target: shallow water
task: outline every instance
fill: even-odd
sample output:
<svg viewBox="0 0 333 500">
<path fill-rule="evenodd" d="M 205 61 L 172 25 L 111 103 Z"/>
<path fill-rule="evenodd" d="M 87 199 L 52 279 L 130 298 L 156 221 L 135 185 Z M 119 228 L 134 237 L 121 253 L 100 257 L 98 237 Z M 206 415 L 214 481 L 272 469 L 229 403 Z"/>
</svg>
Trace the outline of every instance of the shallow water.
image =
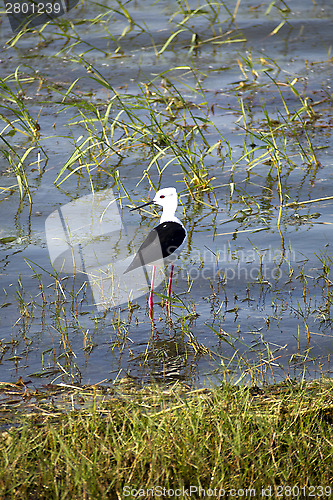
<svg viewBox="0 0 333 500">
<path fill-rule="evenodd" d="M 39 385 L 48 382 L 94 383 L 118 379 L 128 374 L 142 383 L 151 379 L 184 381 L 189 384 L 207 384 L 227 378 L 259 383 L 283 380 L 286 376 L 300 378 L 331 374 L 330 362 L 333 343 L 330 312 L 331 280 L 324 274 L 322 260 L 331 263 L 332 219 L 332 199 L 283 209 L 280 234 L 278 229 L 279 201 L 273 165 L 263 161 L 248 169 L 246 159 L 240 159 L 253 142 L 256 146 L 253 157 L 263 154 L 267 146 L 259 137 L 259 132 L 268 130 L 263 104 L 272 120 L 284 115 L 286 105 L 291 113 L 300 109 L 300 99 L 286 83 L 295 80 L 295 89 L 312 104 L 316 114 L 306 135 L 290 125 L 289 135 L 276 134 L 276 142 L 293 159 L 294 167 L 282 165 L 284 202 L 315 200 L 331 196 L 333 180 L 331 59 L 333 8 L 330 2 L 293 2 L 291 13 L 281 13 L 278 4 L 265 14 L 269 4 L 256 7 L 241 1 L 235 23 L 225 21 L 230 17 L 222 8 L 215 22 L 205 11 L 191 19 L 190 28 L 178 33 L 160 56 L 156 55 L 182 20 L 181 15 L 169 22 L 173 9 L 170 2 L 160 2 L 153 7 L 141 1 L 126 6 L 136 22 L 122 38 L 123 29 L 130 27 L 125 18 L 116 12 L 103 23 L 76 25 L 81 43 L 71 49 L 62 28 L 49 25 L 42 34 L 25 34 L 13 47 L 7 46 L 1 56 L 1 78 L 11 75 L 18 66 L 27 75 L 38 73 L 44 83 L 26 82 L 24 103 L 40 127 L 41 143 L 50 160 L 36 164 L 38 151 L 34 150 L 26 167 L 33 200 L 32 210 L 26 197 L 21 207 L 17 190 L 2 191 L 0 212 L 1 232 L 0 256 L 2 289 L 0 331 L 0 381 L 15 381 L 20 377 Z M 86 132 L 74 103 L 61 103 L 65 90 L 79 77 L 75 88 L 79 99 L 84 96 L 102 109 L 112 95 L 84 65 L 70 59 L 85 51 L 84 59 L 109 80 L 116 91 L 130 98 L 144 94 L 143 83 L 153 80 L 160 91 L 168 95 L 166 76 L 192 106 L 193 114 L 202 117 L 209 109 L 209 119 L 215 124 L 202 129 L 209 146 L 221 140 L 222 155 L 208 154 L 203 160 L 215 192 L 195 204 L 186 187 L 181 166 L 169 153 L 159 159 L 159 169 L 166 167 L 161 178 L 155 162 L 149 170 L 150 180 L 157 186 L 175 185 L 182 194 L 178 212 L 189 232 L 188 244 L 177 264 L 174 290 L 179 300 L 173 307 L 173 328 L 168 327 L 163 309 L 156 303 L 155 310 L 159 340 L 153 342 L 144 296 L 136 301 L 137 308 L 129 312 L 127 305 L 103 312 L 96 309 L 91 290 L 83 276 L 68 274 L 62 290 L 50 262 L 45 231 L 46 217 L 64 205 L 91 193 L 90 176 L 71 176 L 59 186 L 54 183 L 61 169 L 74 150 L 74 142 Z M 137 204 L 153 195 L 147 176 L 138 184 L 153 155 L 149 146 L 138 144 L 119 156 L 110 156 L 100 170 L 91 168 L 93 188 L 99 192 L 112 187 L 118 194 L 110 171 L 118 170 L 121 181 Z M 152 228 L 157 219 L 129 212 L 129 201 L 124 199 L 123 224 Z M 96 17 L 96 5 L 88 2 L 69 13 L 71 19 Z M 9 188 L 17 182 L 5 159 L 1 163 L 1 187 Z M 18 133 L 6 138 L 21 152 L 31 144 L 25 136 Z M 307 154 L 309 138 L 315 148 L 318 164 L 307 164 L 303 147 Z M 0 33 L 3 46 L 12 36 L 8 21 L 4 17 Z M 8 108 L 10 101 L 2 98 L 2 112 L 9 120 L 16 117 Z M 135 117 L 149 124 L 149 112 L 137 108 Z M 193 32 L 203 43 L 190 51 Z M 244 106 L 249 132 L 245 133 L 240 101 Z M 180 119 L 162 126 L 173 132 Z M 286 15 L 286 23 L 275 34 L 271 34 Z M 110 111 L 110 119 L 116 119 L 119 107 Z M 234 42 L 224 44 L 229 29 Z M 162 103 L 154 104 L 157 113 L 163 109 Z M 164 283 L 156 291 L 165 295 Z M 188 124 L 194 123 L 186 110 Z M 201 106 L 204 96 L 208 105 Z"/>
</svg>

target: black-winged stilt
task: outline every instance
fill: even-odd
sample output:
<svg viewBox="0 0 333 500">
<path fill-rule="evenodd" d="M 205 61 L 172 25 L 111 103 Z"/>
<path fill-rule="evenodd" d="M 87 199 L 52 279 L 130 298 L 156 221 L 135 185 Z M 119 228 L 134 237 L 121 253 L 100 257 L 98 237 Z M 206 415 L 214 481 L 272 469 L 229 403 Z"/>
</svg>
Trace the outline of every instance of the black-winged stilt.
<svg viewBox="0 0 333 500">
<path fill-rule="evenodd" d="M 151 286 L 149 298 L 149 311 L 151 320 L 153 321 L 153 293 L 155 273 L 155 263 L 162 259 L 166 260 L 177 250 L 182 246 L 187 236 L 187 233 L 182 223 L 175 215 L 178 204 L 178 196 L 175 188 L 171 187 L 159 190 L 156 194 L 153 200 L 137 207 L 133 208 L 131 211 L 140 209 L 151 204 L 156 204 L 163 207 L 163 212 L 158 225 L 150 232 L 140 247 L 132 262 L 124 272 L 124 274 L 129 272 L 137 268 L 149 264 L 153 265 L 151 281 Z M 167 313 L 170 318 L 170 297 L 173 273 L 173 264 L 171 264 L 168 288 Z"/>
</svg>

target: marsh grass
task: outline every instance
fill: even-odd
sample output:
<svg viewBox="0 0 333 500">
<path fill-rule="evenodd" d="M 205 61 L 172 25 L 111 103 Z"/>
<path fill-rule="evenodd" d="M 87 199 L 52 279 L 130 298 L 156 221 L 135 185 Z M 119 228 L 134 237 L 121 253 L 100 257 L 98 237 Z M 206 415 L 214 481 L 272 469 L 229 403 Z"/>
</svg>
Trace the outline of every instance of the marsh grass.
<svg viewBox="0 0 333 500">
<path fill-rule="evenodd" d="M 273 180 L 268 187 L 273 192 L 276 186 L 279 193 L 280 211 L 278 221 L 279 226 L 286 205 L 285 200 L 288 196 L 288 176 L 294 171 L 300 159 L 307 168 L 304 178 L 308 175 L 314 176 L 320 165 L 309 131 L 320 116 L 315 107 L 296 87 L 297 80 L 282 82 L 266 70 L 267 62 L 255 59 L 250 55 L 242 60 L 241 68 L 247 79 L 252 75 L 253 91 L 261 92 L 275 88 L 281 99 L 281 108 L 273 117 L 262 100 L 261 111 L 263 118 L 257 125 L 250 118 L 252 114 L 243 97 L 244 87 L 232 89 L 238 100 L 240 117 L 238 124 L 244 133 L 244 152 L 237 158 L 228 140 L 214 124 L 214 116 L 200 79 L 202 75 L 192 66 L 183 66 L 172 68 L 144 84 L 138 83 L 138 94 L 133 94 L 117 92 L 105 76 L 86 59 L 87 55 L 72 56 L 73 61 L 87 69 L 86 81 L 109 93 L 109 99 L 105 103 L 89 101 L 90 94 L 75 90 L 82 79 L 77 79 L 67 89 L 59 85 L 52 88 L 52 92 L 61 97 L 60 113 L 70 110 L 73 115 L 68 124 L 73 150 L 55 178 L 55 185 L 60 186 L 74 175 L 88 179 L 93 193 L 96 173 L 104 172 L 113 183 L 121 186 L 126 195 L 131 198 L 119 174 L 118 168 L 110 166 L 116 159 L 120 160 L 137 151 L 143 151 L 148 160 L 138 185 L 146 181 L 156 190 L 161 184 L 164 172 L 171 166 L 179 168 L 188 194 L 196 203 L 207 205 L 200 193 L 213 197 L 213 202 L 207 206 L 218 208 L 215 192 L 218 183 L 215 175 L 210 172 L 210 164 L 218 161 L 222 169 L 227 160 L 231 162 L 233 174 L 229 182 L 232 194 L 240 195 L 240 201 L 253 205 L 253 200 L 247 186 L 235 181 L 234 174 L 245 167 L 250 177 L 261 164 L 271 165 L 267 175 Z M 16 120 L 10 120 L 4 115 L 4 133 L 10 128 L 9 137 L 3 136 L 6 147 L 2 150 L 16 177 L 21 201 L 27 192 L 31 204 L 31 187 L 25 166 L 29 155 L 37 146 L 41 148 L 41 140 L 36 121 L 31 117 L 27 105 L 22 98 L 24 86 L 32 82 L 42 82 L 39 75 L 21 73 L 17 71 L 2 84 L 11 104 Z M 38 144 L 22 148 L 22 154 L 12 145 L 11 134 L 19 132 Z M 299 100 L 299 107 L 290 108 L 284 96 L 287 91 Z M 260 144 L 250 149 L 246 137 L 251 137 Z M 211 142 L 209 136 L 213 131 L 218 140 Z M 14 83 L 16 92 L 7 84 L 7 80 Z M 191 93 L 193 100 L 183 96 L 186 91 Z M 42 81 L 46 88 L 50 88 L 48 82 Z M 261 82 L 256 81 L 261 73 Z M 77 130 L 83 131 L 79 136 Z"/>
<path fill-rule="evenodd" d="M 100 188 L 100 175 L 104 175 L 105 185 L 117 188 L 122 208 L 137 203 L 133 191 L 138 190 L 145 196 L 161 187 L 172 171 L 179 190 L 188 234 L 188 252 L 195 243 L 196 229 L 208 222 L 212 236 L 220 236 L 220 224 L 232 221 L 234 226 L 229 234 L 236 238 L 244 232 L 273 231 L 277 227 L 281 237 L 281 256 L 276 265 L 289 285 L 302 288 L 302 300 L 282 302 L 283 286 L 278 280 L 267 281 L 262 273 L 263 253 L 259 246 L 255 248 L 260 262 L 258 274 L 248 287 L 242 300 L 249 302 L 269 296 L 274 311 L 264 320 L 268 330 L 270 322 L 290 313 L 301 317 L 307 342 L 311 339 L 309 320 L 314 314 L 324 328 L 332 325 L 331 255 L 318 254 L 319 267 L 310 278 L 306 264 L 299 265 L 289 259 L 283 234 L 290 225 L 315 224 L 310 204 L 324 202 L 327 197 L 304 200 L 302 187 L 308 184 L 314 186 L 321 168 L 316 130 L 326 126 L 331 116 L 331 98 L 328 94 L 316 102 L 310 92 L 302 89 L 302 77 L 289 78 L 273 58 L 241 48 L 232 64 L 239 69 L 242 79 L 211 95 L 208 67 L 200 65 L 200 50 L 246 41 L 235 25 L 241 2 L 237 0 L 231 10 L 222 2 L 207 1 L 192 10 L 187 1 L 178 1 L 173 12 L 168 14 L 168 29 L 157 41 L 147 27 L 127 5 L 117 1 L 110 10 L 98 3 L 99 13 L 82 21 L 99 35 L 101 27 L 113 43 L 105 50 L 85 39 L 76 20 L 59 19 L 52 30 L 42 27 L 31 34 L 38 50 L 54 45 L 58 48 L 49 60 L 75 65 L 81 76 L 70 82 L 61 83 L 50 80 L 27 66 L 22 66 L 1 81 L 2 115 L 2 152 L 17 186 L 2 186 L 4 196 L 18 190 L 20 206 L 33 203 L 36 186 L 29 167 L 38 163 L 39 175 L 43 175 L 39 160 L 33 163 L 32 156 L 41 150 L 47 162 L 51 142 L 57 135 L 46 137 L 38 124 L 39 114 L 31 110 L 30 102 L 50 109 L 50 114 L 66 118 L 66 133 L 62 137 L 68 141 L 68 154 L 51 180 L 58 190 L 65 189 L 70 198 L 76 182 L 86 181 L 85 186 L 93 193 Z M 87 359 L 96 345 L 99 319 L 85 309 L 85 284 L 76 286 L 75 279 L 57 275 L 30 263 L 38 292 L 33 296 L 24 292 L 24 286 L 19 280 L 16 297 L 19 317 L 13 328 L 25 343 L 29 343 L 29 331 L 34 322 L 40 321 L 42 332 L 51 332 L 52 345 L 42 353 L 43 368 L 35 377 L 52 373 L 69 381 L 80 381 L 79 367 L 75 365 L 74 335 L 78 333 Z M 219 374 L 241 372 L 253 383 L 266 383 L 267 372 L 274 375 L 275 351 L 268 342 L 262 349 L 249 347 L 258 354 L 257 361 L 250 362 L 238 352 L 235 341 L 242 328 L 237 322 L 239 305 L 227 306 L 232 300 L 225 285 L 226 279 L 217 262 L 215 279 L 210 282 L 210 294 L 206 299 L 210 314 L 205 326 L 220 345 L 225 342 L 235 350 L 229 360 L 217 355 Z M 95 57 L 97 53 L 120 60 L 130 55 L 134 36 L 144 35 L 145 45 L 150 41 L 153 57 L 160 63 L 167 54 L 182 49 L 184 63 L 148 77 L 141 73 L 139 81 L 126 88 L 114 87 L 111 79 Z M 188 276 L 186 292 L 173 295 L 173 336 L 180 330 L 186 345 L 199 357 L 216 355 L 196 337 L 197 308 L 194 281 Z M 104 318 L 109 318 L 111 349 L 132 354 L 130 335 L 132 325 L 149 320 L 144 307 L 135 309 L 128 303 L 122 310 L 105 311 Z M 266 11 L 277 10 L 280 17 L 270 36 L 275 36 L 288 21 L 290 11 L 285 4 L 272 1 Z M 161 289 L 156 295 L 162 332 L 169 331 L 164 312 L 165 289 Z M 143 169 L 137 168 L 136 186 L 129 186 L 126 167 L 138 160 Z M 224 135 L 221 117 L 226 111 L 234 114 L 232 134 Z M 96 326 L 90 332 L 80 324 L 80 315 L 90 315 Z M 224 320 L 227 315 L 234 315 L 235 331 L 224 331 Z M 7 46 L 13 51 L 20 44 L 21 34 L 10 39 Z M 116 36 L 109 24 L 120 20 L 124 29 Z M 298 215 L 303 202 L 308 204 L 309 214 Z M 13 359 L 17 356 L 15 338 L 12 345 Z M 150 359 L 156 355 L 149 339 Z M 273 96 L 277 105 L 273 107 L 266 97 Z M 227 215 L 221 223 L 220 216 L 222 209 Z"/>
<path fill-rule="evenodd" d="M 151 489 L 144 498 L 154 498 L 153 489 L 157 486 L 168 489 L 199 487 L 206 489 L 254 489 L 258 497 L 263 487 L 270 487 L 274 496 L 285 487 L 298 486 L 308 492 L 310 487 L 323 485 L 323 498 L 331 497 L 332 467 L 333 417 L 332 380 L 321 381 L 298 385 L 288 381 L 281 385 L 263 389 L 239 387 L 224 384 L 211 390 L 203 389 L 190 391 L 178 383 L 164 388 L 150 387 L 139 389 L 130 383 L 116 385 L 112 388 L 51 386 L 45 390 L 35 390 L 21 383 L 1 385 L 2 398 L 5 402 L 1 417 L 3 429 L 0 435 L 0 495 L 7 498 L 124 498 L 127 490 Z M 13 410 L 14 401 L 20 409 Z M 137 493 L 130 493 L 129 497 L 134 498 Z"/>
</svg>

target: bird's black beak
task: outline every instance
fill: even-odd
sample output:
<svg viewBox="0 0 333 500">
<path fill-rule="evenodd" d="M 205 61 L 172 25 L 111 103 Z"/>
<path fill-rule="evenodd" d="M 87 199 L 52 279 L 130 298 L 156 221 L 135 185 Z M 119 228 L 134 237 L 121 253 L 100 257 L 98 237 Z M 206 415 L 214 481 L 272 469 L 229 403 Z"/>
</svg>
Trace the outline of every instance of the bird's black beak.
<svg viewBox="0 0 333 500">
<path fill-rule="evenodd" d="M 154 203 L 153 199 L 152 201 L 150 201 L 144 204 L 137 207 L 131 209 L 130 211 L 132 211 L 137 210 L 152 204 Z"/>
</svg>

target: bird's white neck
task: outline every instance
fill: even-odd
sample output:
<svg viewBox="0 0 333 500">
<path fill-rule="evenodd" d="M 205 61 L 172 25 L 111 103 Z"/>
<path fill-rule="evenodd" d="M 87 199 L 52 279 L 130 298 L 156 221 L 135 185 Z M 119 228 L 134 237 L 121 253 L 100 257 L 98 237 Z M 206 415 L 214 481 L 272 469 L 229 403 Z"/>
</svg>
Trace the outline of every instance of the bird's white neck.
<svg viewBox="0 0 333 500">
<path fill-rule="evenodd" d="M 183 226 L 182 222 L 174 215 L 170 216 L 172 215 L 165 214 L 163 213 L 160 219 L 159 223 L 161 224 L 165 222 L 175 222 Z"/>
<path fill-rule="evenodd" d="M 163 206 L 163 211 L 162 215 L 160 219 L 160 223 L 167 222 L 167 221 L 180 223 L 179 219 L 175 216 L 175 213 L 177 209 L 178 204 L 178 200 L 176 199 L 167 205 Z"/>
</svg>

